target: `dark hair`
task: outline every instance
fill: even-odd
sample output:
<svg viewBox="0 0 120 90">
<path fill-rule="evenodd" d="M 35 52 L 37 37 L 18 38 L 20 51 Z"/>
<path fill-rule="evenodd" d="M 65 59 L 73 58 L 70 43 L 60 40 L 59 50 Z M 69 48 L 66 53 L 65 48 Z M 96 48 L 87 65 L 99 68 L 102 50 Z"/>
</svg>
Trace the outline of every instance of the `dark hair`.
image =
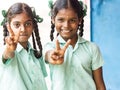
<svg viewBox="0 0 120 90">
<path fill-rule="evenodd" d="M 51 9 L 51 13 L 50 11 L 51 17 L 51 18 L 55 18 L 56 14 L 57 16 L 58 11 L 64 8 L 67 9 L 67 8 L 71 8 L 77 13 L 78 17 L 78 18 L 82 18 L 81 24 L 79 26 L 78 24 L 79 34 L 82 38 L 83 34 L 83 28 L 84 24 L 82 23 L 84 23 L 83 16 L 84 18 L 84 13 L 82 4 L 79 4 L 81 3 L 77 0 L 57 0 L 54 4 L 52 8 Z M 51 29 L 50 36 L 51 42 L 54 38 L 54 34 L 53 36 L 55 26 L 51 21 Z"/>
<path fill-rule="evenodd" d="M 39 31 L 38 27 L 37 22 L 34 17 L 31 7 L 30 8 L 27 4 L 23 3 L 16 3 L 12 5 L 8 10 L 6 16 L 6 20 L 7 18 L 6 22 L 10 23 L 12 18 L 15 18 L 13 17 L 17 14 L 21 14 L 20 13 L 24 12 L 32 19 L 33 23 L 34 31 L 32 33 L 33 47 L 35 49 L 34 53 L 36 58 L 40 58 L 42 55 L 42 45 L 40 40 Z M 3 31 L 4 41 L 4 45 L 5 43 L 5 37 L 9 35 L 9 33 L 7 29 L 6 24 L 4 24 L 3 27 Z M 37 50 L 36 43 L 36 41 L 39 49 L 40 50 Z M 34 36 L 35 34 L 36 39 L 35 41 Z"/>
</svg>

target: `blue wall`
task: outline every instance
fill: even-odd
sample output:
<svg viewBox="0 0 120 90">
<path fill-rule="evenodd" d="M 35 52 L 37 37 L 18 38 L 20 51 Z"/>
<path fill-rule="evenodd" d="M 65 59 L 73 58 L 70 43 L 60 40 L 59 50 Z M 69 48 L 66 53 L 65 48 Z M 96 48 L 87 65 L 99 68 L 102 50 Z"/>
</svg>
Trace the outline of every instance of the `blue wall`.
<svg viewBox="0 0 120 90">
<path fill-rule="evenodd" d="M 105 82 L 107 89 L 108 90 L 120 90 L 120 0 L 91 0 L 91 39 L 92 41 L 97 43 L 100 48 L 103 55 L 103 56 L 105 63 L 103 69 L 103 73 Z"/>
</svg>

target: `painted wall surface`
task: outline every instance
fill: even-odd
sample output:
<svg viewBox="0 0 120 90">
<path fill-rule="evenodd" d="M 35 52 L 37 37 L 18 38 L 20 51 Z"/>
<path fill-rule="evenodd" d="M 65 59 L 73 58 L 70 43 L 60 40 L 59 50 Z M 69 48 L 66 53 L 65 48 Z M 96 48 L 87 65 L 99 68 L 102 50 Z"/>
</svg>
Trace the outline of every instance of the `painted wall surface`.
<svg viewBox="0 0 120 90">
<path fill-rule="evenodd" d="M 105 63 L 103 69 L 104 78 L 107 89 L 108 90 L 120 90 L 120 0 L 91 0 L 91 40 L 97 43 L 99 46 L 103 55 L 103 56 Z"/>
</svg>

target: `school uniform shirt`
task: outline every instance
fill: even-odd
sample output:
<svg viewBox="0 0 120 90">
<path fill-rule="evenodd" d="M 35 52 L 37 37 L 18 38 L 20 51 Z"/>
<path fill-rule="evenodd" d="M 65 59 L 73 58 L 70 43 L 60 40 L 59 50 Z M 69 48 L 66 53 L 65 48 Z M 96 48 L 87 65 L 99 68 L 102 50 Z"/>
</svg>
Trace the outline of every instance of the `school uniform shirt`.
<svg viewBox="0 0 120 90">
<path fill-rule="evenodd" d="M 96 90 L 95 82 L 94 82 L 92 74 L 92 70 L 95 70 L 99 68 L 103 65 L 103 60 L 99 49 L 97 45 L 82 38 L 83 37 L 78 36 L 78 39 L 76 44 L 74 48 L 70 45 L 68 47 L 65 52 L 64 59 L 64 60 L 63 64 L 59 65 L 55 65 L 49 64 L 50 68 L 51 82 L 51 90 Z M 44 57 L 47 50 L 51 50 L 55 48 L 55 41 L 54 41 L 46 44 L 44 48 Z M 62 48 L 65 44 L 66 43 L 59 34 L 58 39 L 60 43 L 60 47 Z"/>
<path fill-rule="evenodd" d="M 47 88 L 46 83 L 44 78 L 48 75 L 47 74 L 45 66 L 43 59 L 43 57 L 42 57 L 38 59 L 34 56 L 34 51 L 31 46 L 29 42 L 28 46 L 29 48 L 27 52 L 19 43 L 17 46 L 17 48 L 15 52 L 15 56 L 11 59 L 9 59 L 5 62 L 7 63 L 2 63 L 2 58 L 0 61 L 0 90 L 47 90 Z M 2 57 L 2 54 L 1 55 Z"/>
</svg>

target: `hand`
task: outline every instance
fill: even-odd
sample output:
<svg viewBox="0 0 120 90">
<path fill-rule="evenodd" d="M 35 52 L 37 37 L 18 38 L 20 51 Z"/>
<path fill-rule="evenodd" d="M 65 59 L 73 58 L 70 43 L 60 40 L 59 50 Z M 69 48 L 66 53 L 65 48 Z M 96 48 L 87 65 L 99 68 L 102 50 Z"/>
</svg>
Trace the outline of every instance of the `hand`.
<svg viewBox="0 0 120 90">
<path fill-rule="evenodd" d="M 14 57 L 14 52 L 16 49 L 19 37 L 19 34 L 20 30 L 17 31 L 16 36 L 14 33 L 9 24 L 7 24 L 7 29 L 9 33 L 9 37 L 8 35 L 5 39 L 6 45 L 6 47 L 3 54 L 3 59 L 4 57 L 3 61 L 4 63 L 7 59 L 12 58 Z"/>
<path fill-rule="evenodd" d="M 10 51 L 10 52 L 14 52 L 16 49 L 19 37 L 20 30 L 18 31 L 16 35 L 14 33 L 9 24 L 7 24 L 7 29 L 9 33 L 9 37 L 8 35 L 5 39 L 6 45 L 6 49 Z"/>
<path fill-rule="evenodd" d="M 62 49 L 61 47 L 60 49 L 60 45 L 57 39 L 56 41 L 56 46 L 55 50 L 54 50 L 50 52 L 50 56 L 49 63 L 54 64 L 62 64 L 64 61 L 64 54 L 68 46 L 70 45 L 71 41 L 72 40 L 68 40 Z"/>
</svg>

